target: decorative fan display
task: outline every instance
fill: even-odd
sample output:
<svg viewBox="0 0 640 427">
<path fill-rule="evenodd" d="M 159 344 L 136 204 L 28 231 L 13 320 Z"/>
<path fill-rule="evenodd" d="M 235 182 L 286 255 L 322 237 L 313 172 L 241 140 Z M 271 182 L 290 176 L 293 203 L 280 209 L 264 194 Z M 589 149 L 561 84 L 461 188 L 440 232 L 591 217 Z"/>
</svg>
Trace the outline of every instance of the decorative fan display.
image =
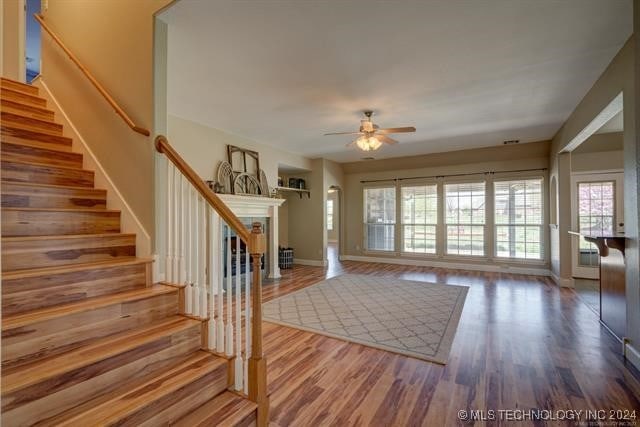
<svg viewBox="0 0 640 427">
<path fill-rule="evenodd" d="M 259 172 L 259 177 L 261 194 L 265 196 L 269 196 L 270 192 L 267 179 L 264 170 L 260 169 Z"/>
<path fill-rule="evenodd" d="M 217 175 L 217 179 L 218 183 L 222 188 L 222 192 L 228 194 L 233 194 L 233 173 L 231 165 L 227 161 L 222 161 L 218 168 Z"/>
<path fill-rule="evenodd" d="M 361 120 L 359 131 L 355 132 L 340 132 L 326 133 L 325 136 L 332 135 L 358 135 L 357 138 L 347 145 L 347 147 L 356 146 L 363 151 L 374 151 L 380 148 L 383 143 L 391 145 L 398 143 L 398 141 L 388 136 L 389 134 L 402 133 L 408 133 L 417 131 L 415 127 L 409 127 L 381 128 L 372 122 L 373 111 L 364 111 L 365 119 Z"/>
<path fill-rule="evenodd" d="M 234 194 L 243 195 L 257 195 L 261 194 L 261 188 L 260 183 L 256 177 L 247 173 L 239 173 L 236 177 L 234 181 Z"/>
</svg>

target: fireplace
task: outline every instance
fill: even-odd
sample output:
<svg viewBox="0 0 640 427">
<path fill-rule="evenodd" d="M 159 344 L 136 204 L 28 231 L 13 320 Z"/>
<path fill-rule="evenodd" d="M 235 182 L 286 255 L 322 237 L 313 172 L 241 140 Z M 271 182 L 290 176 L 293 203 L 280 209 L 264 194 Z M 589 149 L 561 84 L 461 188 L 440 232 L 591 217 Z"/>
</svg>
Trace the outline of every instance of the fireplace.
<svg viewBox="0 0 640 427">
<path fill-rule="evenodd" d="M 242 241 L 240 241 L 240 252 L 238 255 L 237 238 L 236 233 L 232 230 L 230 230 L 231 250 L 231 276 L 235 276 L 237 273 L 237 268 L 236 259 L 239 254 L 240 268 L 240 274 L 243 275 L 247 272 L 246 265 L 246 244 Z M 229 247 L 227 242 L 229 229 L 225 225 L 222 233 L 223 239 L 223 258 L 225 261 L 223 264 L 223 277 L 227 278 L 227 266 L 226 261 L 228 256 L 227 252 Z M 268 226 L 266 218 L 249 218 L 243 217 L 241 219 L 244 225 L 250 229 L 253 223 L 258 222 L 262 224 L 263 233 L 268 236 Z M 261 266 L 262 276 L 263 278 L 267 275 L 266 266 L 264 260 L 269 257 L 267 252 L 261 258 Z M 249 256 L 249 272 L 253 271 L 252 261 Z"/>
<path fill-rule="evenodd" d="M 286 200 L 273 198 L 254 196 L 219 194 L 220 198 L 243 223 L 250 230 L 253 223 L 259 221 L 262 225 L 262 229 L 267 241 L 266 251 L 262 258 L 263 277 L 274 279 L 281 278 L 278 263 L 278 249 L 279 245 L 278 234 L 278 207 Z M 226 239 L 227 235 L 226 225 L 220 223 L 218 230 L 223 253 L 222 274 L 226 278 Z M 234 252 L 236 250 L 235 233 L 231 233 L 232 253 L 232 261 L 231 274 L 234 275 L 236 270 Z M 240 271 L 243 275 L 246 270 L 244 252 L 242 254 Z M 241 252 L 245 250 L 241 241 Z"/>
</svg>

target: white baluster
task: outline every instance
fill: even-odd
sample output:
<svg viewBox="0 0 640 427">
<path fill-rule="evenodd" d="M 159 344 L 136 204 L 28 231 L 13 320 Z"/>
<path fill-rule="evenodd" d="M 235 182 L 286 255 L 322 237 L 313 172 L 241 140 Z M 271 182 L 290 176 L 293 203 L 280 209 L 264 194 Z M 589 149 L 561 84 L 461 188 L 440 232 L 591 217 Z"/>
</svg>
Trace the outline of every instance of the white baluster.
<svg viewBox="0 0 640 427">
<path fill-rule="evenodd" d="M 187 314 L 191 314 L 193 309 L 192 288 L 193 279 L 192 272 L 193 246 L 192 245 L 193 238 L 192 221 L 192 206 L 193 192 L 191 186 L 187 184 L 187 195 L 186 232 L 187 237 L 186 250 L 186 258 L 185 262 L 186 266 L 186 284 L 184 289 L 185 297 L 185 311 Z"/>
<path fill-rule="evenodd" d="M 214 244 L 217 245 L 218 251 L 215 255 L 215 261 L 218 268 L 217 293 L 218 312 L 217 327 L 218 327 L 217 336 L 218 341 L 216 346 L 218 352 L 223 352 L 225 349 L 225 330 L 223 306 L 224 300 L 223 302 L 224 293 L 223 289 L 224 285 L 224 268 L 225 262 L 223 254 L 224 254 L 224 243 L 222 237 L 224 235 L 223 230 L 223 224 L 218 216 L 218 224 L 217 228 L 218 232 L 217 244 L 214 240 Z"/>
<path fill-rule="evenodd" d="M 226 308 L 227 312 L 226 339 L 226 356 L 233 356 L 233 335 L 232 312 L 232 259 L 231 252 L 232 248 L 231 241 L 231 228 L 227 225 L 227 246 L 226 275 L 227 273 L 226 282 L 227 304 Z"/>
<path fill-rule="evenodd" d="M 216 302 L 217 284 L 219 275 L 216 262 L 219 258 L 220 254 L 217 250 L 219 247 L 219 217 L 215 211 L 210 207 L 208 207 L 209 216 L 209 268 L 208 272 L 209 312 L 208 335 L 208 348 L 211 350 L 217 350 L 217 333 Z M 218 298 L 221 299 L 221 294 L 217 294 Z"/>
<path fill-rule="evenodd" d="M 173 180 L 172 191 L 173 199 L 172 203 L 173 217 L 172 229 L 173 233 L 172 270 L 172 280 L 171 282 L 176 284 L 180 282 L 179 257 L 179 209 L 180 205 L 179 200 L 179 181 L 180 173 L 177 168 L 173 167 Z"/>
<path fill-rule="evenodd" d="M 193 316 L 200 317 L 200 286 L 201 286 L 199 270 L 200 252 L 200 225 L 199 214 L 200 196 L 196 191 L 194 210 L 194 239 L 193 243 L 194 247 L 193 274 L 194 281 L 193 290 Z"/>
<path fill-rule="evenodd" d="M 173 253 L 173 244 L 172 240 L 173 236 L 172 230 L 173 220 L 173 212 L 172 208 L 173 198 L 173 166 L 170 161 L 167 160 L 167 180 L 166 184 L 167 188 L 167 198 L 166 202 L 167 206 L 166 219 L 167 226 L 166 235 L 166 245 L 165 280 L 167 283 L 171 283 L 173 278 L 173 270 L 172 272 L 173 261 L 172 257 Z"/>
<path fill-rule="evenodd" d="M 206 211 L 207 205 L 202 197 L 201 208 L 201 220 L 200 243 L 201 247 L 200 251 L 201 257 L 201 261 L 200 265 L 201 275 L 200 303 L 201 307 L 200 308 L 201 317 L 206 318 L 208 315 L 208 309 L 207 305 L 208 301 L 207 271 L 206 239 L 208 234 L 207 231 L 207 220 Z"/>
<path fill-rule="evenodd" d="M 243 369 L 244 365 L 242 357 L 242 339 L 241 335 L 242 327 L 241 316 L 242 312 L 241 299 L 241 240 L 238 235 L 236 238 L 236 259 L 235 294 L 236 327 L 236 341 L 235 374 L 235 389 L 240 391 L 243 387 Z"/>
<path fill-rule="evenodd" d="M 186 252 L 185 254 L 186 246 L 186 221 L 185 217 L 186 209 L 186 202 L 185 191 L 187 187 L 181 173 L 179 176 L 179 197 L 178 201 L 179 207 L 179 220 L 178 225 L 180 232 L 180 244 L 178 264 L 179 272 L 179 283 L 184 285 L 187 279 L 185 261 Z"/>
<path fill-rule="evenodd" d="M 245 266 L 246 264 L 245 273 L 245 343 L 244 366 L 244 382 L 243 393 L 248 394 L 248 384 L 249 379 L 248 370 L 248 361 L 251 356 L 251 324 L 250 320 L 251 316 L 251 290 L 250 286 L 251 276 L 251 260 L 248 246 L 245 255 Z"/>
</svg>

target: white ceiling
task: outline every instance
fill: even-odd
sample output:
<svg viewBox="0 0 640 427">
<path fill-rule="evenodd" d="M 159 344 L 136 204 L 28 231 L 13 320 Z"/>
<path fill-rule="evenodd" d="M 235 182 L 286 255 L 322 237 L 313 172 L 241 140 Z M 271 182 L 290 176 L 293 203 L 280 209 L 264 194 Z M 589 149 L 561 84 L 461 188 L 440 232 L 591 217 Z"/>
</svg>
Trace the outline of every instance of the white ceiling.
<svg viewBox="0 0 640 427">
<path fill-rule="evenodd" d="M 515 139 L 527 142 L 551 138 L 632 33 L 632 0 L 464 0 L 414 1 L 331 0 L 315 1 L 283 0 L 244 1 L 240 0 L 180 0 L 162 16 L 169 24 L 169 113 L 293 152 L 345 162 L 365 157 L 359 150 L 344 148 L 350 137 L 322 136 L 324 132 L 357 130 L 363 109 L 375 109 L 375 120 L 381 127 L 416 126 L 416 134 L 397 135 L 400 144 L 384 147 L 373 154 L 377 159 L 503 144 L 502 140 Z"/>
</svg>

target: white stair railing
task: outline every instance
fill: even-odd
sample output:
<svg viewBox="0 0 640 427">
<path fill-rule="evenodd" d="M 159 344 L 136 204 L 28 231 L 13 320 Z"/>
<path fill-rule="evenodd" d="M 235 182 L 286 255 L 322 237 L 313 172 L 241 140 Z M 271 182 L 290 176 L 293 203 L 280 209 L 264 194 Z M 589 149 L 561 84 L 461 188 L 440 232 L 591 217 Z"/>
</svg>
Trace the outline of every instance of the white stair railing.
<svg viewBox="0 0 640 427">
<path fill-rule="evenodd" d="M 258 404 L 258 425 L 266 425 L 268 409 L 268 399 L 266 393 L 266 363 L 262 355 L 261 302 L 261 258 L 264 252 L 264 236 L 259 223 L 253 224 L 249 230 L 200 179 L 169 144 L 165 137 L 159 136 L 156 140 L 156 149 L 167 156 L 166 183 L 166 226 L 165 283 L 183 287 L 183 314 L 208 322 L 203 339 L 203 347 L 212 352 L 227 356 L 232 359 L 234 374 L 232 389 L 245 394 Z"/>
</svg>

